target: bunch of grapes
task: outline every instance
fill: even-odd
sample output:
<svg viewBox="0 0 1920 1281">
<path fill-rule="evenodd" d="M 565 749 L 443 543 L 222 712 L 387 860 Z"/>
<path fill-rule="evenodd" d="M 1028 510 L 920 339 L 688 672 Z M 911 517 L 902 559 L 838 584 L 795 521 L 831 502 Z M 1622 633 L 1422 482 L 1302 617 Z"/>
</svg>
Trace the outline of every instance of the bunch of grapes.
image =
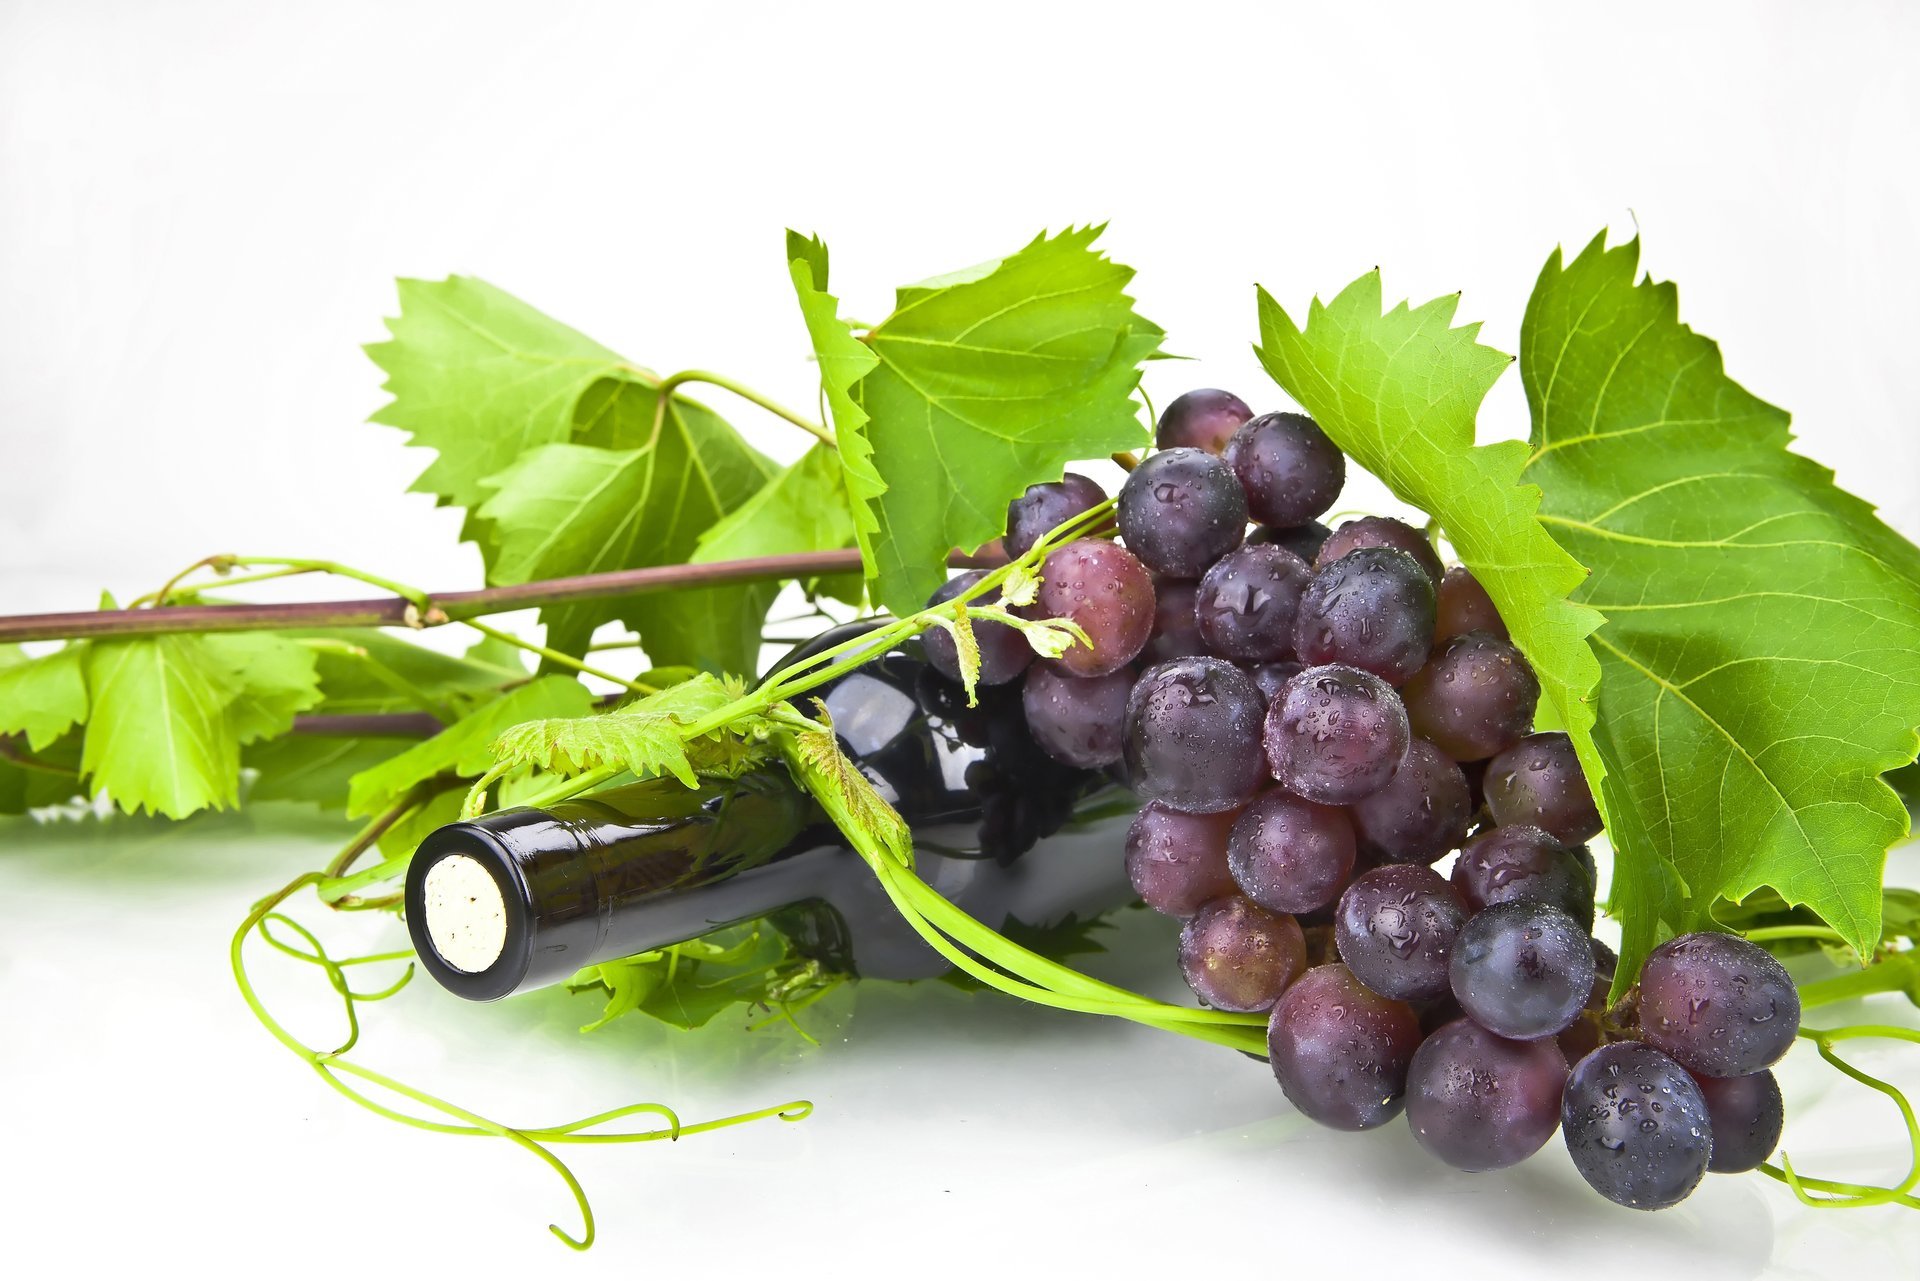
<svg viewBox="0 0 1920 1281">
<path fill-rule="evenodd" d="M 1158 423 L 1157 449 L 1129 473 L 1117 501 L 1118 541 L 1090 536 L 1052 551 L 1034 611 L 1079 623 L 1091 643 L 1038 663 L 1013 628 L 979 626 L 983 683 L 1020 681 L 1028 727 L 1045 752 L 1070 766 L 1115 770 L 1145 802 L 1128 835 L 1128 873 L 1146 904 L 1183 922 L 1177 961 L 1194 993 L 1215 1009 L 1269 1013 L 1268 1058 L 1284 1094 L 1306 1116 L 1336 1129 L 1369 1130 L 1405 1113 L 1418 1143 L 1440 1161 L 1469 1172 L 1507 1167 L 1541 1148 L 1558 1128 L 1586 1181 L 1615 1203 L 1654 1210 L 1683 1200 L 1707 1171 L 1751 1170 L 1773 1151 L 1782 1125 L 1781 1093 L 1769 1069 L 1795 1038 L 1800 1006 L 1790 978 L 1764 950 L 1728 935 L 1688 934 L 1654 951 L 1634 997 L 1609 1010 L 1614 954 L 1594 937 L 1595 867 L 1586 845 L 1602 823 L 1566 734 L 1532 732 L 1541 687 L 1487 592 L 1464 567 L 1445 567 L 1422 531 L 1382 516 L 1321 525 L 1344 485 L 1345 457 L 1310 418 L 1289 412 L 1257 415 L 1230 393 L 1201 389 L 1174 400 Z M 1030 488 L 1009 507 L 1005 549 L 1019 556 L 1050 529 L 1106 500 L 1094 481 L 1075 474 Z"/>
</svg>

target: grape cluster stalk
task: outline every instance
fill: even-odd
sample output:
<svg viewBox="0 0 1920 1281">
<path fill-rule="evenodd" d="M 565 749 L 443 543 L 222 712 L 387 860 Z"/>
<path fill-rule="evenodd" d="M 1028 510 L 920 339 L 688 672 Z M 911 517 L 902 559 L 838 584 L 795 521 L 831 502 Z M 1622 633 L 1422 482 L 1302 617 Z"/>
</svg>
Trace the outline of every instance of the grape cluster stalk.
<svg viewBox="0 0 1920 1281">
<path fill-rule="evenodd" d="M 1088 639 L 1054 659 L 1032 659 L 1010 625 L 976 625 L 980 683 L 1020 683 L 1034 741 L 1067 765 L 1113 770 L 1144 801 L 1127 839 L 1127 871 L 1145 904 L 1183 922 L 1176 961 L 1189 986 L 1209 1008 L 1268 1015 L 1267 1054 L 1279 1086 L 1298 1111 L 1328 1127 L 1364 1131 L 1404 1115 L 1420 1148 L 1465 1172 L 1511 1167 L 1561 1134 L 1577 1169 L 1599 1194 L 1623 1206 L 1656 1210 L 1684 1200 L 1707 1173 L 1755 1169 L 1775 1150 L 1782 1125 L 1781 1095 L 1770 1070 L 1799 1032 L 1799 996 L 1782 966 L 1759 946 L 1728 934 L 1686 934 L 1655 950 L 1630 998 L 1609 1008 L 1615 955 L 1595 937 L 1596 873 L 1587 845 L 1603 823 L 1566 734 L 1533 732 L 1541 686 L 1486 591 L 1463 566 L 1445 566 L 1425 532 L 1378 515 L 1322 525 L 1344 486 L 1346 459 L 1314 421 L 1296 413 L 1260 414 L 1225 391 L 1202 389 L 1173 400 L 1158 422 L 1156 448 L 1130 472 L 1117 498 L 1115 527 L 1052 550 L 1027 615 L 1072 620 Z M 1108 498 L 1093 480 L 1074 473 L 1031 487 L 1009 506 L 1006 546 L 1019 547 Z M 937 666 L 960 678 L 952 644 L 931 649 Z"/>
</svg>

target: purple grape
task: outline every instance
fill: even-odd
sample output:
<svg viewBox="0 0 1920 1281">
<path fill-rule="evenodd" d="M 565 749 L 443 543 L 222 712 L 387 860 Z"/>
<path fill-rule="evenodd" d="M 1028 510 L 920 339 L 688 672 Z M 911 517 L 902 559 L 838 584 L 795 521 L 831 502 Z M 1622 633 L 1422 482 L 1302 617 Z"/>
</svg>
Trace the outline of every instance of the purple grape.
<svg viewBox="0 0 1920 1281">
<path fill-rule="evenodd" d="M 1798 1033 L 1800 1018 L 1800 996 L 1783 966 L 1764 949 L 1743 939 L 1719 933 L 1692 933 L 1669 940 L 1651 952 L 1640 976 L 1639 1015 L 1642 1038 L 1695 1073 L 1718 1077 L 1750 1076 L 1782 1058 Z"/>
<path fill-rule="evenodd" d="M 1265 775 L 1259 745 L 1262 731 L 1264 700 L 1248 676 L 1220 658 L 1197 657 L 1172 660 L 1149 668 L 1134 685 L 1125 714 L 1124 758 L 1134 791 L 1144 799 L 1157 800 L 1187 812 L 1212 813 L 1241 808 L 1258 790 Z"/>
<path fill-rule="evenodd" d="M 1206 903 L 1181 931 L 1178 954 L 1182 972 L 1192 990 L 1210 1007 L 1233 1012 L 1267 1011 L 1291 983 L 1306 970 L 1305 941 L 1300 927 L 1292 916 L 1270 912 L 1236 895 Z"/>
<path fill-rule="evenodd" d="M 1162 450 L 1183 447 L 1197 448 L 1212 454 L 1219 454 L 1234 434 L 1252 415 L 1250 407 L 1236 396 L 1218 389 L 1203 388 L 1187 392 L 1170 402 L 1159 418 L 1156 434 L 1156 446 Z"/>
<path fill-rule="evenodd" d="M 1118 498 L 1118 524 L 1128 547 L 1142 562 L 1160 574 L 1182 579 L 1197 579 L 1214 561 L 1241 543 L 1247 522 L 1245 496 L 1231 470 L 1218 458 L 1199 449 L 1177 448 L 1150 455 L 1128 475 Z"/>
<path fill-rule="evenodd" d="M 1484 631 L 1505 639 L 1509 631 L 1486 590 L 1465 567 L 1455 566 L 1447 569 L 1439 583 L 1436 599 L 1436 621 L 1434 639 L 1437 644 L 1451 637 L 1473 631 Z"/>
<path fill-rule="evenodd" d="M 1184 813 L 1152 801 L 1137 811 L 1126 840 L 1126 866 L 1132 885 L 1146 905 L 1167 916 L 1185 919 L 1210 901 L 1237 893 L 1228 865 L 1227 844 L 1237 813 L 1198 815 Z"/>
<path fill-rule="evenodd" d="M 1156 612 L 1152 579 L 1137 559 L 1120 546 L 1104 540 L 1082 539 L 1057 548 L 1046 556 L 1042 566 L 1042 581 L 1035 607 L 1038 616 L 1069 619 L 1085 630 L 1091 645 L 1073 644 L 1055 661 L 1065 673 L 1079 677 L 1103 676 L 1125 667 L 1141 652 L 1147 641 Z"/>
<path fill-rule="evenodd" d="M 1596 967 L 1586 931 L 1572 918 L 1555 907 L 1530 902 L 1511 902 L 1490 907 L 1472 917 L 1457 936 L 1450 964 L 1451 987 L 1464 1012 L 1482 1027 L 1511 1039 L 1530 1040 L 1550 1037 L 1568 1027 L 1579 1014 L 1591 993 Z"/>
<path fill-rule="evenodd" d="M 1433 742 L 1457 761 L 1472 761 L 1491 757 L 1514 745 L 1531 730 L 1541 688 L 1524 655 L 1508 642 L 1490 634 L 1477 632 L 1451 638 L 1405 686 L 1402 694 L 1415 733 Z"/>
<path fill-rule="evenodd" d="M 1487 804 L 1496 824 L 1531 824 L 1564 842 L 1575 845 L 1591 839 L 1602 831 L 1601 819 L 1568 734 L 1557 732 L 1531 734 L 1490 760 L 1485 785 Z"/>
<path fill-rule="evenodd" d="M 1201 639 L 1211 654 L 1248 663 L 1280 661 L 1292 657 L 1295 614 L 1311 573 L 1305 561 L 1279 547 L 1243 546 L 1219 558 L 1203 575 L 1194 598 L 1194 615 Z"/>
<path fill-rule="evenodd" d="M 1279 692 L 1292 677 L 1305 669 L 1304 665 L 1293 660 L 1255 665 L 1247 670 L 1269 705 L 1279 696 Z"/>
<path fill-rule="evenodd" d="M 1416 674 L 1427 661 L 1432 647 L 1434 596 L 1431 580 L 1412 558 L 1394 549 L 1364 548 L 1316 569 L 1300 598 L 1293 639 L 1298 657 L 1309 664 L 1339 662 L 1371 672 L 1396 686 Z"/>
<path fill-rule="evenodd" d="M 1444 578 L 1444 568 L 1427 535 L 1404 522 L 1387 517 L 1369 516 L 1345 522 L 1332 533 L 1321 548 L 1315 563 L 1317 568 L 1330 564 L 1357 550 L 1372 547 L 1382 547 L 1402 551 L 1416 560 L 1435 586 Z"/>
<path fill-rule="evenodd" d="M 1463 846 L 1452 872 L 1452 885 L 1469 908 L 1476 912 L 1500 903 L 1533 902 L 1554 906 L 1591 928 L 1595 910 L 1594 880 L 1573 850 L 1538 828 L 1529 826 L 1495 827 L 1476 835 Z"/>
<path fill-rule="evenodd" d="M 1315 564 L 1320 550 L 1332 532 L 1317 520 L 1299 526 L 1289 527 L 1260 526 L 1247 536 L 1246 543 L 1256 545 L 1274 545 L 1298 555 L 1311 566 Z"/>
<path fill-rule="evenodd" d="M 1722 1173 L 1737 1173 L 1752 1170 L 1764 1162 L 1777 1147 L 1783 1126 L 1784 1113 L 1782 1094 L 1772 1071 L 1764 1070 L 1744 1076 L 1717 1078 L 1697 1075 L 1693 1077 L 1705 1100 L 1711 1124 L 1713 1139 L 1708 1171 Z"/>
<path fill-rule="evenodd" d="M 1248 898 L 1270 910 L 1291 913 L 1309 912 L 1334 902 L 1352 874 L 1355 860 L 1355 846 L 1351 825 L 1342 810 L 1301 800 L 1279 789 L 1270 789 L 1252 802 L 1234 824 L 1228 846 L 1229 867 L 1237 885 Z"/>
<path fill-rule="evenodd" d="M 1023 556 L 1045 535 L 1063 523 L 1090 510 L 1106 500 L 1107 495 L 1098 484 L 1084 475 L 1069 472 L 1064 474 L 1061 481 L 1030 485 L 1022 496 L 1009 503 L 1003 545 L 1009 559 Z"/>
<path fill-rule="evenodd" d="M 1091 769 L 1113 764 L 1121 759 L 1126 704 L 1134 679 L 1126 669 L 1099 677 L 1079 678 L 1067 675 L 1044 663 L 1030 668 L 1023 684 L 1022 699 L 1027 727 L 1034 742 L 1052 758 L 1075 767 Z"/>
<path fill-rule="evenodd" d="M 1409 1124 L 1422 1147 L 1449 1166 L 1473 1173 L 1512 1166 L 1543 1147 L 1560 1124 L 1562 1092 L 1568 1078 L 1568 1062 L 1552 1040 L 1516 1041 L 1495 1035 L 1463 1017 L 1430 1034 L 1413 1057 L 1408 1076 L 1406 1107 Z"/>
<path fill-rule="evenodd" d="M 1302 1114 L 1323 1125 L 1342 1130 L 1367 1130 L 1388 1123 L 1403 1110 L 1408 1067 L 1420 1041 L 1419 1021 L 1411 1006 L 1371 993 L 1344 965 L 1335 963 L 1308 970 L 1280 996 L 1269 1019 L 1268 1046 L 1271 1067 L 1287 1098 Z"/>
<path fill-rule="evenodd" d="M 1263 740 L 1271 776 L 1297 795 L 1324 804 L 1350 804 L 1386 787 L 1408 754 L 1411 738 L 1406 714 L 1395 691 L 1376 676 L 1349 666 L 1330 665 L 1306 668 L 1290 679 L 1268 709 Z"/>
<path fill-rule="evenodd" d="M 971 626 L 980 657 L 978 685 L 995 685 L 1007 683 L 1025 671 L 1034 658 L 1034 652 L 1019 629 L 1003 623 L 975 620 Z M 931 666 L 951 681 L 962 680 L 957 643 L 951 634 L 938 627 L 930 627 L 922 635 L 925 656 Z M 927 602 L 929 607 L 949 601 L 984 578 L 987 571 L 974 570 L 953 577 L 934 592 Z"/>
<path fill-rule="evenodd" d="M 1591 1187 L 1613 1202 L 1630 1208 L 1653 1210 L 1669 1207 L 1688 1197 L 1704 1176 L 1713 1146 L 1713 1130 L 1705 1099 L 1696 1082 L 1672 1059 L 1650 1046 L 1628 1041 L 1603 1046 L 1577 1063 L 1562 1095 L 1562 1134 L 1576 1167 Z"/>
<path fill-rule="evenodd" d="M 1312 419 L 1295 413 L 1268 413 L 1252 419 L 1238 429 L 1221 454 L 1245 490 L 1251 518 L 1265 525 L 1285 528 L 1302 525 L 1327 511 L 1339 495 L 1345 480 L 1345 457 Z"/>
<path fill-rule="evenodd" d="M 1155 578 L 1156 610 L 1152 633 L 1139 658 L 1147 664 L 1155 664 L 1176 658 L 1203 655 L 1207 653 L 1195 612 L 1195 600 L 1198 584 L 1187 580 Z"/>
<path fill-rule="evenodd" d="M 1350 804 L 1350 811 L 1358 837 L 1377 859 L 1389 862 L 1431 864 L 1466 839 L 1472 811 L 1468 782 L 1462 768 L 1427 741 L 1414 738 L 1403 761 L 1385 788 Z"/>
<path fill-rule="evenodd" d="M 1410 1001 L 1431 1001 L 1450 993 L 1449 962 L 1455 938 L 1469 915 L 1445 879 L 1429 868 L 1409 863 L 1378 867 L 1359 876 L 1342 892 L 1335 915 L 1335 934 L 1341 958 L 1360 981 L 1379 995 Z"/>
<path fill-rule="evenodd" d="M 1596 939 L 1589 939 L 1596 965 L 1595 979 L 1586 1003 L 1574 1022 L 1556 1036 L 1556 1041 L 1569 1063 L 1577 1062 L 1609 1039 L 1608 1022 L 1610 989 L 1617 965 L 1617 957 L 1610 947 Z"/>
</svg>

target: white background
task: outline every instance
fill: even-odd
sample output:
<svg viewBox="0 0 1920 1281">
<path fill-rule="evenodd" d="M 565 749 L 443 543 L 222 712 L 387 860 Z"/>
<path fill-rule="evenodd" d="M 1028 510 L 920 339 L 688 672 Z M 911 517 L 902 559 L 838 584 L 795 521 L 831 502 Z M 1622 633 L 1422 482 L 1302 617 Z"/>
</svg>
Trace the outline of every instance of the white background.
<svg viewBox="0 0 1920 1281">
<path fill-rule="evenodd" d="M 1195 363 L 1152 370 L 1156 398 L 1207 383 L 1276 403 L 1249 355 L 1256 280 L 1291 308 L 1379 264 L 1391 298 L 1465 291 L 1460 313 L 1512 351 L 1527 290 L 1552 246 L 1640 227 L 1650 270 L 1681 282 L 1683 316 L 1722 342 L 1732 374 L 1793 413 L 1802 444 L 1909 535 L 1920 535 L 1920 448 L 1914 428 L 1920 253 L 1916 10 L 1894 5 L 1312 6 L 152 5 L 0 2 L 0 611 L 88 608 L 101 587 L 135 595 L 209 551 L 330 557 L 440 589 L 479 583 L 455 515 L 402 491 L 426 460 L 363 418 L 383 400 L 359 345 L 381 336 L 395 275 L 479 274 L 653 368 L 716 367 L 797 406 L 813 403 L 813 373 L 779 252 L 784 226 L 824 234 L 850 312 L 883 315 L 893 286 L 1009 251 L 1043 227 L 1111 219 L 1105 247 L 1138 270 L 1139 305 Z M 586 1001 L 555 997 L 468 1008 L 421 985 L 374 1021 L 367 1060 L 512 1118 L 548 1120 L 650 1096 L 697 1116 L 810 1096 L 819 1114 L 656 1147 L 582 1152 L 603 1244 L 575 1261 L 539 1229 L 570 1214 L 552 1176 L 504 1145 L 414 1135 L 342 1104 L 250 1022 L 225 975 L 224 936 L 254 896 L 322 858 L 339 833 L 281 815 L 6 836 L 0 855 L 0 1214 L 11 1275 L 170 1261 L 210 1274 L 486 1275 L 563 1266 L 603 1274 L 1151 1271 L 1351 1267 L 1423 1277 L 1536 1261 L 1563 1273 L 1823 1276 L 1920 1272 L 1915 1215 L 1809 1213 L 1761 1178 L 1716 1179 L 1676 1213 L 1640 1217 L 1587 1195 L 1557 1145 L 1514 1173 L 1471 1177 L 1438 1172 L 1396 1127 L 1360 1138 L 1318 1132 L 1292 1116 L 1261 1067 L 1165 1037 L 927 989 L 863 991 L 819 1052 L 775 1035 L 620 1026 L 583 1041 Z M 1894 1120 L 1794 1056 L 1789 1147 L 1812 1168 L 1892 1169 Z M 1168 992 L 1167 931 L 1135 919 L 1104 972 Z M 763 449 L 792 458 L 806 441 L 781 425 L 721 404 Z M 1523 430 L 1521 389 L 1510 375 L 1489 402 L 1488 432 Z M 273 991 L 326 1035 L 311 988 L 274 980 Z"/>
</svg>

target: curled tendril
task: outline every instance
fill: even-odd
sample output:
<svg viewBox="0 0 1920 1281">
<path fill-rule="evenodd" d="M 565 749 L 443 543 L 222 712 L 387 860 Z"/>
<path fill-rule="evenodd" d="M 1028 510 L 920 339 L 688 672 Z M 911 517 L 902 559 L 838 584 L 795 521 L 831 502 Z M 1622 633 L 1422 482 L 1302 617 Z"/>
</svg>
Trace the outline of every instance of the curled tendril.
<svg viewBox="0 0 1920 1281">
<path fill-rule="evenodd" d="M 1887 1186 L 1853 1183 L 1805 1176 L 1796 1171 L 1784 1151 L 1778 1165 L 1762 1164 L 1759 1172 L 1787 1185 L 1802 1204 L 1821 1209 L 1844 1209 L 1886 1205 L 1897 1205 L 1920 1210 L 1920 1199 L 1911 1194 L 1920 1183 L 1920 1124 L 1909 1101 L 1897 1086 L 1869 1074 L 1842 1059 L 1833 1047 L 1837 1042 L 1860 1039 L 1878 1039 L 1920 1044 L 1920 1030 L 1889 1025 L 1851 1025 L 1829 1029 L 1802 1028 L 1798 1035 L 1813 1042 L 1822 1058 L 1844 1075 L 1890 1098 L 1900 1113 L 1908 1135 L 1912 1157 L 1907 1175 L 1899 1183 Z"/>
<path fill-rule="evenodd" d="M 402 989 L 414 973 L 411 963 L 398 981 L 374 992 L 356 991 L 345 976 L 347 966 L 404 960 L 412 953 L 390 952 L 335 959 L 312 931 L 275 909 L 302 890 L 325 882 L 325 873 L 307 873 L 255 905 L 232 937 L 229 954 L 232 973 L 245 1003 L 270 1034 L 340 1094 L 375 1114 L 432 1133 L 503 1138 L 535 1156 L 552 1169 L 567 1187 L 583 1223 L 578 1238 L 554 1223 L 547 1226 L 556 1237 L 577 1251 L 591 1247 L 596 1235 L 595 1219 L 585 1191 L 571 1170 L 548 1145 L 626 1143 L 668 1140 L 763 1119 L 798 1121 L 811 1114 L 814 1105 L 803 1099 L 688 1125 L 665 1104 L 636 1103 L 572 1121 L 538 1128 L 510 1127 L 342 1057 L 358 1042 L 360 1027 L 356 1008 L 361 1002 L 387 999 Z M 323 969 L 333 990 L 341 997 L 349 1034 L 336 1050 L 319 1052 L 298 1039 L 268 1012 L 248 976 L 244 954 L 246 940 L 256 934 L 277 951 Z M 355 1082 L 363 1082 L 441 1116 L 444 1120 L 390 1106 L 369 1095 Z M 639 1114 L 658 1117 L 667 1124 L 655 1129 L 598 1132 L 598 1128 Z M 291 931 L 308 945 L 304 950 L 274 933 L 274 925 Z"/>
</svg>

